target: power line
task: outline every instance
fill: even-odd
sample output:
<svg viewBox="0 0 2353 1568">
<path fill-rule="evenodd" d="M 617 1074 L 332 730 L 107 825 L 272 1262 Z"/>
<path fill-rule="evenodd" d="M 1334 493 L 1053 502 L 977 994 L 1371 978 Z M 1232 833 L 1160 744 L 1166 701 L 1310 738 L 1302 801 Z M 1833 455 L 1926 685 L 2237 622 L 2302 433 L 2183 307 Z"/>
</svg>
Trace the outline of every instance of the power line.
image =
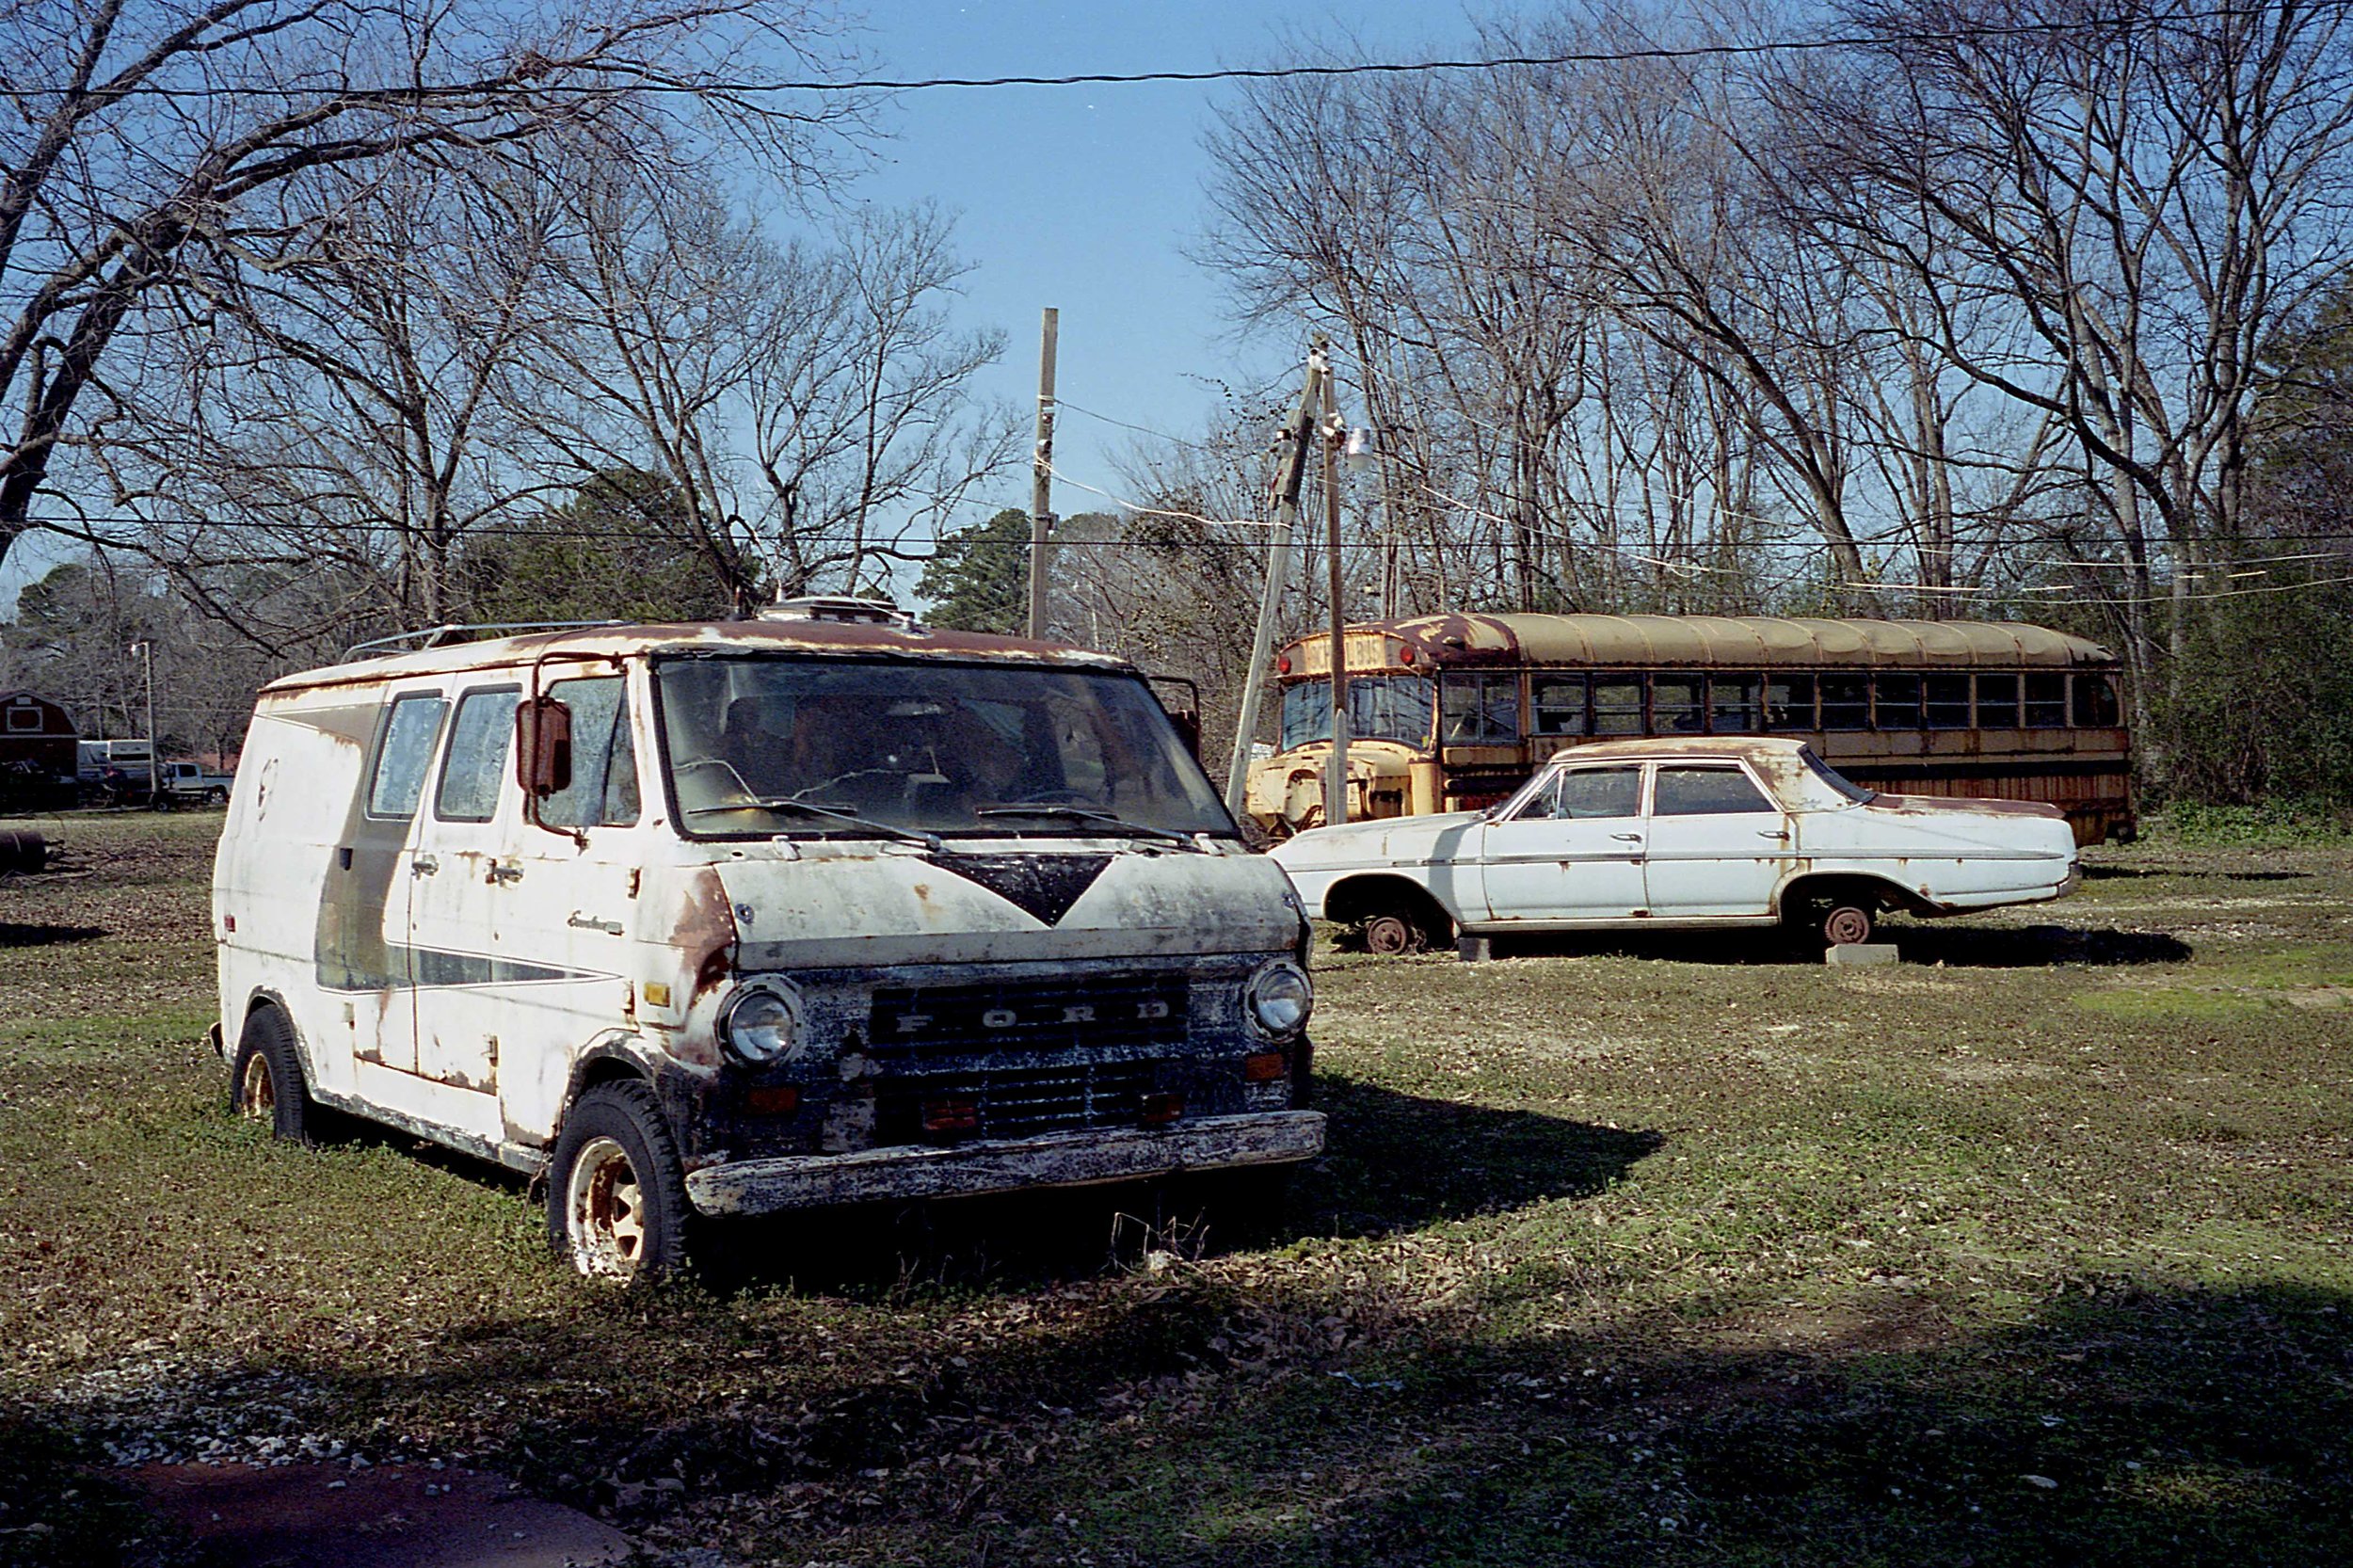
<svg viewBox="0 0 2353 1568">
<path fill-rule="evenodd" d="M 432 86 L 368 87 L 238 85 L 198 87 L 135 86 L 115 90 L 85 89 L 83 96 L 184 98 L 319 97 L 393 104 L 472 94 L 594 97 L 882 93 L 953 88 L 970 89 L 1209 83 L 1548 68 L 1559 66 L 1748 57 L 1887 45 L 1961 42 L 2133 27 L 2152 28 L 2262 16 L 2264 8 L 2225 7 L 2154 16 L 2127 11 L 2048 22 L 1675 46 L 1567 51 L 1541 54 L 1279 66 L 961 77 L 827 79 L 824 78 L 696 83 L 658 81 L 627 84 L 527 83 L 517 85 L 496 80 Z M 16 96 L 58 96 L 65 88 L 19 88 Z"/>
</svg>

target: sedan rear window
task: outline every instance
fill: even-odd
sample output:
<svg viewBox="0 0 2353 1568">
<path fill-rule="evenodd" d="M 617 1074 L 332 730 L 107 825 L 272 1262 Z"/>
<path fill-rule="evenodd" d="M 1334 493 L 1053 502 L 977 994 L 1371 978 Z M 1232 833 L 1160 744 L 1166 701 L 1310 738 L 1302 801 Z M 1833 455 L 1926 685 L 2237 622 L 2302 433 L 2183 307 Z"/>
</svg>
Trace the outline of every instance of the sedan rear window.
<svg viewBox="0 0 2353 1568">
<path fill-rule="evenodd" d="M 1663 766 L 1658 769 L 1654 791 L 1654 816 L 1732 814 L 1768 812 L 1775 808 L 1747 775 L 1737 768 L 1721 766 Z"/>
</svg>

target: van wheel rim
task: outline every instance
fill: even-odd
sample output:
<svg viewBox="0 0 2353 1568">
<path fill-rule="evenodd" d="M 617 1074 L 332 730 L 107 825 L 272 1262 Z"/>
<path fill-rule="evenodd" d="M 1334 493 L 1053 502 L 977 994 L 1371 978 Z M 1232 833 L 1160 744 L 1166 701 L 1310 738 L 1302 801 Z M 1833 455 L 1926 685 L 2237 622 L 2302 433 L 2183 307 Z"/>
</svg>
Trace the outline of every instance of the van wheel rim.
<svg viewBox="0 0 2353 1568">
<path fill-rule="evenodd" d="M 239 1083 L 238 1103 L 242 1114 L 250 1119 L 262 1120 L 274 1119 L 275 1100 L 274 1083 L 267 1061 L 261 1053 L 256 1052 L 248 1059 Z"/>
<path fill-rule="evenodd" d="M 1834 909 L 1826 920 L 1825 933 L 1832 943 L 1842 945 L 1861 943 L 1868 940 L 1870 933 L 1870 919 L 1864 911 L 1850 907 Z"/>
<path fill-rule="evenodd" d="M 573 1162 L 568 1182 L 567 1208 L 574 1262 L 583 1273 L 597 1277 L 625 1279 L 635 1273 L 644 1255 L 646 1232 L 641 1184 L 629 1156 L 616 1140 L 600 1135 L 585 1144 Z"/>
</svg>

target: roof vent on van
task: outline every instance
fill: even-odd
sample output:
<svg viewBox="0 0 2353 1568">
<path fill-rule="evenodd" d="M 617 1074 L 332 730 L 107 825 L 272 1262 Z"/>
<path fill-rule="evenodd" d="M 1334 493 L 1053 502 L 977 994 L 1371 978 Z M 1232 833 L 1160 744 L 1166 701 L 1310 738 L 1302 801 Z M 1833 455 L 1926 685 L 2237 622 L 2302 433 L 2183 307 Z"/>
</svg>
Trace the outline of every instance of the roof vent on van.
<svg viewBox="0 0 2353 1568">
<path fill-rule="evenodd" d="M 811 620 L 888 626 L 909 632 L 922 631 L 912 613 L 900 609 L 891 600 L 845 596 L 807 596 L 781 600 L 759 609 L 757 618 L 767 621 L 797 621 Z"/>
</svg>

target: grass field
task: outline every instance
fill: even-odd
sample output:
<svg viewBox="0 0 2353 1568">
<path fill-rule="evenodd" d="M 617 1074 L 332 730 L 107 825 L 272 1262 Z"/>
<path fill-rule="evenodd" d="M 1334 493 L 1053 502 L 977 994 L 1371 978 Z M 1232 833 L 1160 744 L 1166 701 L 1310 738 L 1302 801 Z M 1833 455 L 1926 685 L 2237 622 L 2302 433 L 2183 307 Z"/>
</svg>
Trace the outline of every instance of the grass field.
<svg viewBox="0 0 2353 1568">
<path fill-rule="evenodd" d="M 0 1562 L 175 1561 L 106 1479 L 118 1459 L 327 1451 L 483 1464 L 699 1561 L 903 1563 L 2345 1563 L 2353 1539 L 2353 848 L 2326 844 L 2105 851 L 2079 898 L 2040 911 L 1895 929 L 1909 962 L 1863 971 L 1792 965 L 1728 941 L 1496 962 L 1320 957 L 1320 1091 L 1333 1137 L 1272 1243 L 1144 1231 L 1098 1195 L 772 1224 L 738 1235 L 727 1281 L 635 1300 L 581 1287 L 546 1256 L 538 1208 L 520 1183 L 389 1135 L 285 1147 L 225 1114 L 223 1071 L 207 1054 L 209 816 L 70 820 L 59 828 L 88 875 L 0 884 Z"/>
</svg>

